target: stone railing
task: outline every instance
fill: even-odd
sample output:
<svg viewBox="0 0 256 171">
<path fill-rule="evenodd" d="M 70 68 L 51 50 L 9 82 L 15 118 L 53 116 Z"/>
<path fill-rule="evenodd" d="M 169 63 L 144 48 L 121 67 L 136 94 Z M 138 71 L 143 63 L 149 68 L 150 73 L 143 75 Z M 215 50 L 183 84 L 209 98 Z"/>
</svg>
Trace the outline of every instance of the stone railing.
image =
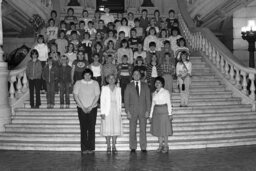
<svg viewBox="0 0 256 171">
<path fill-rule="evenodd" d="M 231 89 L 234 93 L 234 94 L 242 98 L 242 101 L 248 104 L 252 104 L 254 111 L 255 109 L 255 80 L 256 70 L 251 68 L 246 67 L 240 64 L 236 58 L 215 36 L 209 29 L 205 28 L 196 28 L 192 22 L 188 18 L 188 15 L 184 16 L 182 12 L 179 16 L 179 20 L 181 29 L 184 36 L 188 42 L 189 46 L 195 51 L 200 52 L 211 64 L 216 70 L 223 79 L 230 90 Z M 184 19 L 188 19 L 187 21 Z"/>
</svg>

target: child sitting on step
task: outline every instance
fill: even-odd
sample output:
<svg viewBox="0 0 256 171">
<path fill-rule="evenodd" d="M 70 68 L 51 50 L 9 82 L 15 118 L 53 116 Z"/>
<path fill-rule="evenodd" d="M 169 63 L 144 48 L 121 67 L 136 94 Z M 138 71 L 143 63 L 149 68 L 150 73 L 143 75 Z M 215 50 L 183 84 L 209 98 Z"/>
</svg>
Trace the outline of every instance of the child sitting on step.
<svg viewBox="0 0 256 171">
<path fill-rule="evenodd" d="M 181 103 L 180 107 L 186 107 L 188 106 L 189 94 L 189 90 L 191 82 L 192 65 L 190 61 L 189 60 L 189 55 L 186 51 L 182 51 L 184 52 L 181 52 L 180 59 L 178 62 L 176 67 L 177 81 L 179 88 L 181 96 Z"/>
<path fill-rule="evenodd" d="M 42 77 L 45 81 L 46 83 L 47 95 L 46 93 L 47 103 L 47 108 L 53 108 L 55 103 L 55 86 L 58 86 L 56 85 L 55 85 L 58 78 L 58 66 L 54 65 L 53 64 L 53 58 L 49 57 L 47 60 L 47 64 L 44 68 L 43 70 Z"/>
</svg>

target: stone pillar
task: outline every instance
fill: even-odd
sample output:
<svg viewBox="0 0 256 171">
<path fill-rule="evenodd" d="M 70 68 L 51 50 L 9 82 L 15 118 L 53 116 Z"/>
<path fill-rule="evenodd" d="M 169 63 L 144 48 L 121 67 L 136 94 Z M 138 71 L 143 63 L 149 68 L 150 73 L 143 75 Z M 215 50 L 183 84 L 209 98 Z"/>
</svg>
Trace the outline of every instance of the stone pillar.
<svg viewBox="0 0 256 171">
<path fill-rule="evenodd" d="M 9 104 L 8 95 L 9 97 L 8 88 L 8 78 L 9 74 L 8 67 L 7 63 L 3 61 L 3 52 L 2 48 L 3 44 L 3 37 L 2 18 L 2 0 L 0 0 L 0 98 L 0 132 L 4 132 L 5 130 L 4 125 L 10 123 L 11 117 L 11 109 Z"/>
</svg>

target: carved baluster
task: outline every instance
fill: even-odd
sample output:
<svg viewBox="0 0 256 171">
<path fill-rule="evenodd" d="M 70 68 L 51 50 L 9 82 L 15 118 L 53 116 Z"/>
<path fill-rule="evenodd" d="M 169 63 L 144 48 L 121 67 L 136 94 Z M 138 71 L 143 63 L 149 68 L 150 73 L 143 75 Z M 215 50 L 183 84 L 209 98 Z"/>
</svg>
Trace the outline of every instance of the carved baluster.
<svg viewBox="0 0 256 171">
<path fill-rule="evenodd" d="M 225 77 L 228 79 L 230 79 L 229 70 L 229 65 L 227 61 L 225 61 Z"/>
<path fill-rule="evenodd" d="M 208 41 L 206 39 L 206 45 L 205 49 L 206 51 L 205 52 L 206 56 L 210 57 L 209 56 L 209 51 L 210 45 Z"/>
<path fill-rule="evenodd" d="M 250 89 L 250 93 L 249 97 L 253 100 L 255 100 L 255 81 L 254 83 L 255 79 L 255 75 L 252 73 L 249 74 L 249 78 L 251 81 Z"/>
<path fill-rule="evenodd" d="M 21 83 L 22 73 L 20 73 L 19 75 L 18 73 L 17 79 L 17 83 L 16 87 L 17 91 L 16 94 L 16 98 L 17 98 L 21 97 L 22 93 L 22 84 Z"/>
<path fill-rule="evenodd" d="M 27 91 L 28 87 L 28 81 L 26 73 L 26 71 L 24 71 L 23 76 L 23 81 L 22 79 L 23 87 L 22 89 L 23 93 Z"/>
<path fill-rule="evenodd" d="M 205 47 L 206 42 L 204 37 L 202 37 L 202 51 L 205 52 L 206 50 L 206 45 Z"/>
<path fill-rule="evenodd" d="M 220 56 L 218 51 L 216 51 L 216 64 L 217 68 L 220 68 Z"/>
<path fill-rule="evenodd" d="M 235 87 L 240 90 L 241 90 L 242 86 L 240 82 L 241 79 L 240 72 L 238 68 L 234 67 L 234 68 L 236 72 L 235 78 L 236 82 Z"/>
<path fill-rule="evenodd" d="M 247 80 L 246 76 L 247 74 L 243 71 L 241 71 L 241 73 L 243 77 L 242 89 L 242 93 L 246 95 L 248 95 L 247 86 Z"/>
<path fill-rule="evenodd" d="M 224 66 L 225 68 L 224 64 L 224 60 L 223 56 L 219 56 L 221 57 L 221 72 L 224 76 L 225 72 L 225 69 Z"/>
<path fill-rule="evenodd" d="M 15 98 L 15 91 L 14 84 L 16 81 L 16 76 L 12 76 L 9 81 L 10 83 L 10 87 L 9 91 L 10 97 L 10 102 L 12 103 L 16 101 Z"/>
<path fill-rule="evenodd" d="M 235 74 L 234 70 L 234 66 L 232 65 L 230 65 L 230 81 L 233 85 L 237 82 L 236 81 L 234 78 Z"/>
</svg>

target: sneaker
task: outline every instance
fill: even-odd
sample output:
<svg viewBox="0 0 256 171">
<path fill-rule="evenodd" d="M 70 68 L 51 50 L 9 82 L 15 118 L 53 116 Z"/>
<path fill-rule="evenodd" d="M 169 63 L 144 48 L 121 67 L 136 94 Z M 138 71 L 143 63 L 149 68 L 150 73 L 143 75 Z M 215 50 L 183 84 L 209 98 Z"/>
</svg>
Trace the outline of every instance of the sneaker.
<svg viewBox="0 0 256 171">
<path fill-rule="evenodd" d="M 164 146 L 162 152 L 163 153 L 168 153 L 169 151 L 169 147 L 168 146 Z"/>
</svg>

